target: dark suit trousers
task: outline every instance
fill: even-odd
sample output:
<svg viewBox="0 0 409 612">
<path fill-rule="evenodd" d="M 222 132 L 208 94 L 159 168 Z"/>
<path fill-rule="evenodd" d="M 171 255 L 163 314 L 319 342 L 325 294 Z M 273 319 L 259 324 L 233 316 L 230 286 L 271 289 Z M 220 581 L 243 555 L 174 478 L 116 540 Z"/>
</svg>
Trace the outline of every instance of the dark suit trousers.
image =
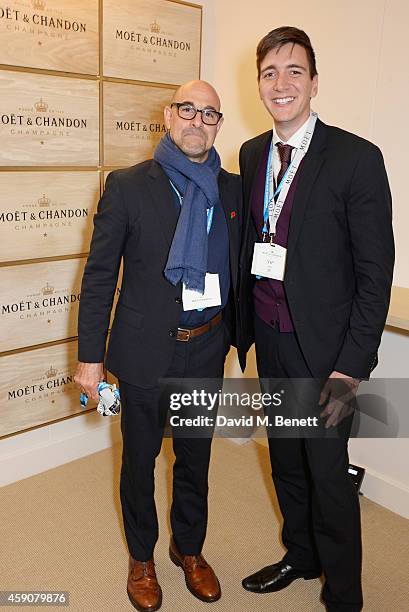
<svg viewBox="0 0 409 612">
<path fill-rule="evenodd" d="M 160 452 L 169 402 L 160 397 L 160 387 L 145 389 L 120 381 L 120 388 L 122 408 L 121 415 L 121 425 L 123 445 L 120 492 L 125 533 L 130 554 L 134 559 L 145 561 L 151 558 L 158 538 L 158 523 L 154 497 L 154 476 L 155 460 Z M 208 474 L 212 436 L 185 438 L 173 434 L 173 448 L 175 455 L 173 470 L 173 497 L 171 509 L 171 527 L 176 544 L 183 555 L 200 555 L 206 533 L 207 518 Z M 220 388 L 226 354 L 229 347 L 228 333 L 223 322 L 206 333 L 187 342 L 177 341 L 171 365 L 165 376 L 171 378 L 207 378 L 220 379 L 216 386 Z"/>
<path fill-rule="evenodd" d="M 348 433 L 342 437 L 306 438 L 268 438 L 273 480 L 284 521 L 282 539 L 287 550 L 284 561 L 300 570 L 323 570 L 326 580 L 323 591 L 323 598 L 330 612 L 357 612 L 362 609 L 361 568 L 361 542 L 360 513 L 358 496 L 348 474 Z M 281 333 L 255 316 L 255 338 L 258 373 L 261 378 L 313 378 L 302 353 L 295 333 Z M 346 431 L 350 430 L 353 416 L 349 416 Z"/>
</svg>

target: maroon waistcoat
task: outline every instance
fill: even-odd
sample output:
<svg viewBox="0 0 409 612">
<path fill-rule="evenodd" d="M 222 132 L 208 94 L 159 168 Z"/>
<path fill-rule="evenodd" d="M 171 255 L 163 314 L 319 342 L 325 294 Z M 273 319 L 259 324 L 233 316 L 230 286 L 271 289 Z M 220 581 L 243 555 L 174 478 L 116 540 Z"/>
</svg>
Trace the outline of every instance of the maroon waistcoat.
<svg viewBox="0 0 409 612">
<path fill-rule="evenodd" d="M 277 324 L 281 332 L 293 332 L 294 328 L 286 296 L 283 282 L 277 280 L 264 278 L 255 281 L 253 293 L 255 312 L 265 323 L 273 327 Z M 263 215 L 265 182 L 269 150 L 271 145 L 271 139 L 266 145 L 256 177 L 252 193 L 251 211 L 259 239 L 262 240 Z M 277 223 L 276 230 L 275 242 L 287 249 L 288 235 L 292 208 L 302 162 L 293 180 Z"/>
</svg>

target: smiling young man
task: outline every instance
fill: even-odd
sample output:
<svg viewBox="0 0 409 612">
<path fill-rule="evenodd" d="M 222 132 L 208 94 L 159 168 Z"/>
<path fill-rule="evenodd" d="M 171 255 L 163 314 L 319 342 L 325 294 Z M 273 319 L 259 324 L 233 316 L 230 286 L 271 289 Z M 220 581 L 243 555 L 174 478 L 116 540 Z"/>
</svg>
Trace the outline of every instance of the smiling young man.
<svg viewBox="0 0 409 612">
<path fill-rule="evenodd" d="M 167 132 L 158 145 L 153 159 L 109 174 L 94 222 L 94 232 L 82 283 L 78 331 L 80 360 L 74 382 L 90 397 L 98 400 L 97 385 L 104 377 L 104 357 L 111 310 L 121 259 L 123 263 L 122 285 L 109 340 L 106 366 L 119 380 L 122 407 L 121 422 L 123 445 L 120 492 L 125 534 L 129 551 L 128 596 L 133 606 L 141 612 L 153 612 L 161 607 L 162 593 L 156 574 L 153 556 L 159 532 L 154 496 L 154 476 L 155 460 L 161 449 L 168 403 L 162 401 L 160 378 L 214 379 L 221 385 L 225 358 L 235 334 L 234 328 L 238 263 L 241 190 L 239 177 L 223 170 L 213 144 L 222 123 L 219 97 L 211 85 L 203 81 L 192 81 L 178 88 L 164 114 Z M 207 526 L 208 474 L 212 432 L 208 429 L 189 437 L 174 435 L 173 495 L 170 520 L 172 531 L 169 553 L 172 561 L 183 569 L 187 589 L 202 602 L 214 602 L 221 597 L 221 589 L 215 573 L 202 555 Z"/>
<path fill-rule="evenodd" d="M 359 137 L 321 122 L 311 110 L 310 101 L 318 92 L 318 80 L 314 52 L 306 32 L 288 26 L 274 29 L 260 41 L 257 50 L 257 66 L 260 98 L 274 121 L 273 129 L 245 143 L 239 154 L 244 193 L 243 235 L 240 288 L 240 360 L 244 369 L 246 352 L 255 339 L 258 372 L 262 383 L 274 385 L 274 378 L 295 382 L 300 397 L 312 391 L 312 406 L 322 418 L 321 437 L 268 438 L 273 480 L 283 518 L 282 540 L 287 550 L 283 559 L 245 578 L 242 585 L 249 591 L 265 593 L 281 590 L 298 578 L 312 579 L 324 574 L 323 598 L 330 612 L 357 612 L 362 609 L 360 512 L 357 494 L 348 475 L 348 440 L 353 416 L 350 410 L 343 414 L 334 398 L 340 382 L 354 395 L 360 379 L 367 379 L 377 362 L 377 352 L 388 309 L 394 258 L 390 192 L 381 153 L 376 146 Z M 324 399 L 328 400 L 324 409 L 318 405 Z"/>
</svg>

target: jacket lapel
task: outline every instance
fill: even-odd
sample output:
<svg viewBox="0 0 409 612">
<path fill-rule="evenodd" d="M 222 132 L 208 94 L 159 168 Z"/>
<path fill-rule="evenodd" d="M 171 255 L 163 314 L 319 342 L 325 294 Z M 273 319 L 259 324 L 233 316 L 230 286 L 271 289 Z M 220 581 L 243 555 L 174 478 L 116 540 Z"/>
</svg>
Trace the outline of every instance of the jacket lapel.
<svg viewBox="0 0 409 612">
<path fill-rule="evenodd" d="M 326 126 L 322 123 L 318 119 L 316 125 L 309 149 L 303 161 L 301 172 L 298 182 L 294 199 L 292 210 L 289 230 L 288 243 L 287 266 L 289 265 L 295 251 L 297 242 L 303 222 L 304 216 L 314 183 L 320 170 L 325 158 L 324 153 L 326 142 Z"/>
<path fill-rule="evenodd" d="M 246 167 L 243 177 L 248 178 L 244 186 L 244 202 L 247 207 L 245 208 L 244 231 L 247 237 L 248 226 L 251 215 L 252 200 L 253 192 L 260 167 L 260 165 L 263 159 L 263 155 L 267 142 L 271 141 L 272 135 L 271 129 L 270 131 L 262 134 L 255 143 L 249 159 L 247 160 Z"/>
<path fill-rule="evenodd" d="M 220 200 L 228 223 L 230 221 L 231 213 L 236 210 L 232 206 L 236 204 L 232 197 L 229 197 L 230 194 L 227 191 L 227 185 L 228 181 L 227 181 L 225 173 L 221 170 L 218 177 L 218 183 Z"/>
<path fill-rule="evenodd" d="M 170 248 L 177 224 L 178 216 L 168 178 L 158 163 L 152 160 L 151 167 L 148 172 L 148 186 L 151 193 L 153 205 L 157 211 L 158 221 L 158 227 L 164 237 L 167 247 Z"/>
<path fill-rule="evenodd" d="M 241 213 L 237 209 L 237 201 L 234 192 L 229 189 L 229 183 L 228 176 L 222 169 L 219 174 L 218 181 L 220 201 L 225 215 L 228 232 L 229 242 L 230 267 L 231 271 L 233 288 L 235 289 L 237 285 L 238 265 L 238 243 L 239 237 L 237 227 L 238 229 L 238 220 L 237 215 Z"/>
</svg>

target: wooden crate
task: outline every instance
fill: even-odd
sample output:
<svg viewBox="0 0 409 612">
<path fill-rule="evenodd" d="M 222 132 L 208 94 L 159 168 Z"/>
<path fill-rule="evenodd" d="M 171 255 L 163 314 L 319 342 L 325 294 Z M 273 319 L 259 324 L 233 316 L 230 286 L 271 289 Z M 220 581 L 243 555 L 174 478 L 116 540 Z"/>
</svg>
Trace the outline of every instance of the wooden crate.
<svg viewBox="0 0 409 612">
<path fill-rule="evenodd" d="M 103 74 L 107 76 L 151 82 L 171 84 L 180 84 L 199 77 L 201 36 L 201 7 L 160 0 L 104 0 L 103 5 Z"/>
<path fill-rule="evenodd" d="M 88 251 L 93 225 L 93 219 L 100 193 L 100 183 L 99 172 L 0 172 L 0 262 L 14 261 L 35 258 L 80 254 Z"/>
<path fill-rule="evenodd" d="M 2 332 L 0 340 L 0 352 L 6 351 L 76 336 L 77 332 L 77 321 L 80 293 L 80 288 L 85 262 L 85 258 L 11 266 L 6 266 L 1 269 L 2 284 L 1 303 L 1 322 Z"/>
<path fill-rule="evenodd" d="M 76 388 L 73 379 L 77 361 L 77 341 L 41 348 L 12 355 L 0 357 L 0 437 L 68 416 L 79 413 L 83 411 L 79 403 L 79 397 L 80 391 Z M 90 401 L 89 407 L 95 406 L 95 402 Z"/>
<path fill-rule="evenodd" d="M 2 145 L 0 149 L 0 166 L 59 166 L 63 165 L 98 166 L 99 158 L 99 85 L 96 81 L 8 71 L 0 71 L 0 96 L 2 107 L 0 118 L 0 138 Z"/>
<path fill-rule="evenodd" d="M 9 65 L 97 75 L 99 66 L 98 13 L 98 0 L 18 0 L 8 0 L 7 4 L 3 3 L 0 9 L 0 63 Z"/>
<path fill-rule="evenodd" d="M 164 107 L 169 104 L 174 93 L 174 89 L 167 88 L 105 82 L 103 86 L 104 100 L 104 166 L 129 166 L 152 157 L 153 152 L 158 142 L 165 132 L 163 112 Z"/>
</svg>

